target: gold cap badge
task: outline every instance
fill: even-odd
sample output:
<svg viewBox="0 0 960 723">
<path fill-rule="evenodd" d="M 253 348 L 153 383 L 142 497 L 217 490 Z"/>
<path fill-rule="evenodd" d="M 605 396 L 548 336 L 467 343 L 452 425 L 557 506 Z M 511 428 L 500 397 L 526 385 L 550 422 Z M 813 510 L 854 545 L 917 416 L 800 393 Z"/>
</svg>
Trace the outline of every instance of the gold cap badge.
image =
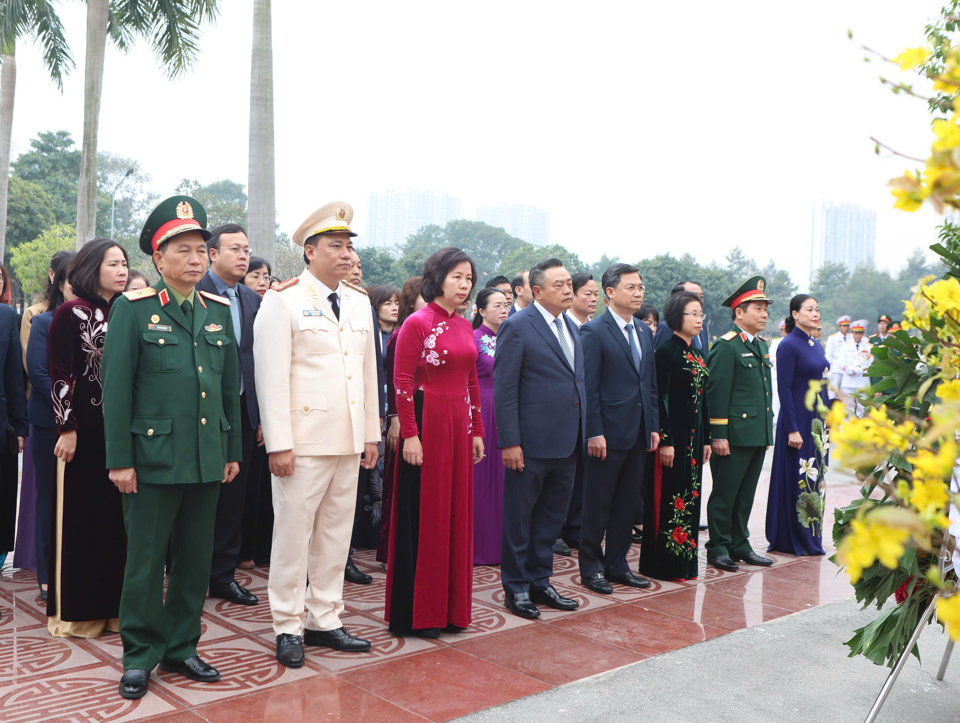
<svg viewBox="0 0 960 723">
<path fill-rule="evenodd" d="M 337 210 L 336 214 L 338 219 L 342 220 L 346 217 L 346 212 L 344 208 L 342 207 L 338 207 Z"/>
<path fill-rule="evenodd" d="M 762 292 L 764 291 L 765 284 L 763 279 L 760 279 L 757 283 L 757 289 Z"/>
<path fill-rule="evenodd" d="M 184 201 L 177 205 L 176 213 L 179 219 L 193 219 L 194 217 L 193 209 L 190 203 Z"/>
</svg>

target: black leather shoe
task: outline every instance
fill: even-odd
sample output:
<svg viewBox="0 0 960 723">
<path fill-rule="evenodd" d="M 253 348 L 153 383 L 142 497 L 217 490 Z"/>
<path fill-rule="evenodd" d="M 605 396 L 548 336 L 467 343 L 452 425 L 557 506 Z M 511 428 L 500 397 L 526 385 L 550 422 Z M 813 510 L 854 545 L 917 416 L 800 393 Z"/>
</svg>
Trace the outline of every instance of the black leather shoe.
<svg viewBox="0 0 960 723">
<path fill-rule="evenodd" d="M 707 531 L 708 529 L 708 525 L 706 524 L 700 524 L 699 527 L 699 531 Z"/>
<path fill-rule="evenodd" d="M 588 589 L 601 594 L 612 594 L 613 590 L 612 587 L 602 572 L 598 572 L 586 578 L 582 578 L 582 582 Z"/>
<path fill-rule="evenodd" d="M 635 588 L 648 588 L 652 586 L 649 580 L 630 571 L 620 575 L 607 575 L 608 582 L 616 583 Z"/>
<path fill-rule="evenodd" d="M 176 672 L 192 680 L 200 682 L 209 683 L 219 681 L 221 677 L 219 672 L 210 665 L 203 661 L 197 656 L 193 656 L 177 663 L 165 662 L 160 662 L 159 669 L 164 672 Z"/>
<path fill-rule="evenodd" d="M 209 591 L 210 597 L 222 599 L 235 604 L 242 605 L 255 605 L 259 603 L 258 597 L 252 594 L 234 580 L 225 585 L 211 585 Z"/>
<path fill-rule="evenodd" d="M 729 555 L 724 554 L 713 557 L 709 556 L 707 560 L 708 564 L 718 569 L 726 571 L 734 572 L 739 570 L 739 567 Z"/>
<path fill-rule="evenodd" d="M 124 672 L 119 685 L 119 693 L 123 698 L 130 699 L 138 699 L 143 697 L 146 693 L 148 689 L 148 682 L 150 675 L 149 671 L 137 669 L 131 669 Z"/>
<path fill-rule="evenodd" d="M 554 552 L 559 555 L 564 556 L 571 556 L 572 553 L 570 547 L 562 538 L 558 538 L 554 545 Z"/>
<path fill-rule="evenodd" d="M 531 619 L 535 619 L 540 617 L 540 611 L 532 601 L 528 593 L 520 593 L 514 594 L 506 593 L 505 600 L 505 607 L 512 613 L 522 618 Z"/>
<path fill-rule="evenodd" d="M 758 566 L 771 566 L 773 562 L 772 558 L 764 557 L 752 551 L 746 555 L 732 555 L 732 559 L 737 562 L 742 562 L 746 564 Z"/>
<path fill-rule="evenodd" d="M 303 666 L 305 661 L 303 648 L 300 636 L 291 634 L 281 634 L 276 636 L 277 646 L 276 659 L 282 664 L 287 667 L 294 668 L 299 668 Z"/>
<path fill-rule="evenodd" d="M 530 592 L 530 598 L 533 603 L 545 605 L 554 609 L 564 611 L 570 611 L 578 608 L 579 604 L 577 601 L 561 596 L 552 585 L 548 585 L 545 589 Z"/>
<path fill-rule="evenodd" d="M 357 568 L 354 564 L 348 562 L 345 568 L 345 581 L 355 584 L 363 584 L 361 585 L 371 584 L 373 580 L 372 576 L 364 573 Z"/>
<path fill-rule="evenodd" d="M 353 636 L 342 627 L 337 629 L 329 631 L 305 630 L 303 641 L 306 645 L 317 646 L 324 646 L 345 652 L 368 652 L 372 646 L 370 642 Z"/>
<path fill-rule="evenodd" d="M 425 628 L 423 629 L 417 629 L 413 630 L 414 634 L 422 638 L 429 639 L 438 639 L 443 630 L 439 628 Z"/>
<path fill-rule="evenodd" d="M 632 539 L 632 543 L 641 543 L 642 541 L 643 533 L 642 529 L 636 526 L 633 526 Z"/>
</svg>

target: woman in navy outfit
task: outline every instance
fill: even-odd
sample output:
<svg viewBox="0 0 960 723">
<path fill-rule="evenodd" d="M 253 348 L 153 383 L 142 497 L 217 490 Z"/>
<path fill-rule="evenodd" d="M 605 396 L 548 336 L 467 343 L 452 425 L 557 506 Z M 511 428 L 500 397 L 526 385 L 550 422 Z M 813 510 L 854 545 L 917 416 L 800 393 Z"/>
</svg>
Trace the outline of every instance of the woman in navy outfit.
<svg viewBox="0 0 960 723">
<path fill-rule="evenodd" d="M 781 341 L 776 352 L 777 384 L 781 408 L 778 416 L 766 520 L 766 536 L 770 543 L 769 550 L 796 555 L 824 555 L 822 542 L 828 445 L 822 417 L 816 410 L 807 410 L 805 400 L 811 381 L 823 381 L 829 368 L 824 351 L 813 335 L 819 323 L 819 309 L 816 298 L 800 293 L 791 300 L 785 328 L 788 333 Z M 823 404 L 827 403 L 825 386 L 820 393 Z"/>
</svg>

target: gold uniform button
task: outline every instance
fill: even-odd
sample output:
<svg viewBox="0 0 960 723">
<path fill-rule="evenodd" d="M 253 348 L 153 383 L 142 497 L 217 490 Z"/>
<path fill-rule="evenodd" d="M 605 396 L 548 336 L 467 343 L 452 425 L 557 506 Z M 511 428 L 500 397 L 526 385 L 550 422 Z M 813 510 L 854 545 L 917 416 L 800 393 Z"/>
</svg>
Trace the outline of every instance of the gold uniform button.
<svg viewBox="0 0 960 723">
<path fill-rule="evenodd" d="M 745 412 L 743 415 L 742 413 L 742 418 L 747 418 L 747 414 Z"/>
<path fill-rule="evenodd" d="M 160 338 L 158 341 L 159 346 L 160 345 L 164 345 L 165 344 L 165 340 L 164 338 Z"/>
<path fill-rule="evenodd" d="M 205 425 L 207 422 L 206 418 L 201 418 L 201 420 L 200 420 L 202 425 Z"/>
<path fill-rule="evenodd" d="M 352 375 L 348 375 L 348 380 L 352 380 Z"/>
<path fill-rule="evenodd" d="M 222 340 L 218 340 L 217 342 L 217 346 L 222 346 Z"/>
<path fill-rule="evenodd" d="M 154 430 L 153 428 L 149 428 L 147 431 L 147 435 L 149 436 L 153 436 L 154 432 Z"/>
<path fill-rule="evenodd" d="M 198 370 L 201 374 L 203 371 L 203 367 L 199 365 Z"/>
<path fill-rule="evenodd" d="M 344 331 L 344 327 L 342 326 L 340 326 L 340 331 Z"/>
<path fill-rule="evenodd" d="M 347 356 L 348 354 L 348 352 L 346 351 L 344 351 L 344 355 Z"/>
<path fill-rule="evenodd" d="M 197 342 L 194 342 L 194 346 L 197 347 Z"/>
<path fill-rule="evenodd" d="M 307 413 L 309 412 L 309 406 L 304 406 L 303 409 L 304 412 Z"/>
<path fill-rule="evenodd" d="M 355 400 L 351 400 L 351 404 L 355 404 Z"/>
<path fill-rule="evenodd" d="M 770 409 L 771 408 L 767 407 L 767 411 L 770 411 Z"/>
<path fill-rule="evenodd" d="M 204 390 L 201 394 L 201 398 L 206 398 L 206 393 Z"/>
<path fill-rule="evenodd" d="M 752 368 L 752 363 L 751 363 L 747 365 L 749 366 L 748 367 Z"/>
</svg>

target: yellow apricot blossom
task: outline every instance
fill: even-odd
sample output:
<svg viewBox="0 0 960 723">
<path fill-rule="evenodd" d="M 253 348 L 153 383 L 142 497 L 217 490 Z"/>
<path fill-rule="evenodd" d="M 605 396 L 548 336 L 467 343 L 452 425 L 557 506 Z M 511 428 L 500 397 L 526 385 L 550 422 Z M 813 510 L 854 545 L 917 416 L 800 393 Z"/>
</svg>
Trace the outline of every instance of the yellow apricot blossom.
<svg viewBox="0 0 960 723">
<path fill-rule="evenodd" d="M 930 54 L 930 50 L 924 47 L 909 48 L 892 60 L 899 65 L 901 70 L 910 70 L 918 67 L 925 63 Z"/>
<path fill-rule="evenodd" d="M 864 569 L 870 568 L 877 560 L 890 570 L 898 567 L 900 558 L 904 552 L 904 546 L 911 536 L 910 530 L 892 527 L 865 519 L 853 519 L 850 524 L 850 530 L 839 543 L 837 557 L 850 577 L 852 583 L 856 583 L 860 578 Z"/>
<path fill-rule="evenodd" d="M 955 593 L 948 596 L 942 595 L 937 598 L 936 607 L 938 620 L 944 625 L 949 636 L 955 642 L 960 640 L 960 593 Z"/>
</svg>

